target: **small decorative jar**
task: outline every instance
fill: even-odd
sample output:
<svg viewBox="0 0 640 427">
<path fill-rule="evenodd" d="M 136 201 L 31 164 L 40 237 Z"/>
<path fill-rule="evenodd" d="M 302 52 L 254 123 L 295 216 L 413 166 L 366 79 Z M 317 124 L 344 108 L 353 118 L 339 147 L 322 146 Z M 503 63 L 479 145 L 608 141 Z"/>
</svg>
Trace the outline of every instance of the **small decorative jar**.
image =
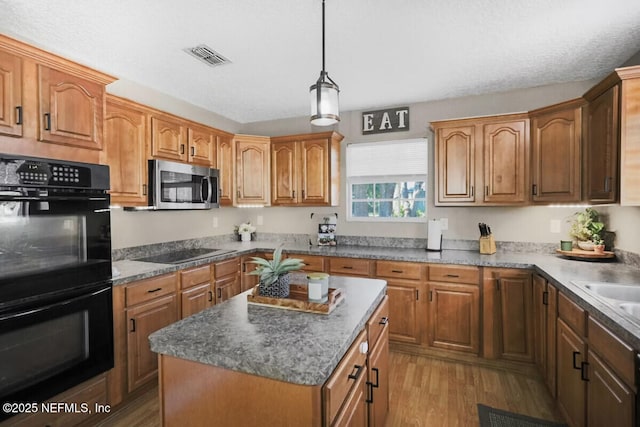
<svg viewBox="0 0 640 427">
<path fill-rule="evenodd" d="M 328 290 L 329 274 L 325 273 L 311 273 L 307 275 L 308 283 L 308 298 L 310 302 L 325 303 L 328 299 Z"/>
<path fill-rule="evenodd" d="M 247 242 L 251 241 L 251 233 L 249 232 L 242 232 L 244 233 L 240 233 L 242 243 L 243 242 Z"/>
</svg>

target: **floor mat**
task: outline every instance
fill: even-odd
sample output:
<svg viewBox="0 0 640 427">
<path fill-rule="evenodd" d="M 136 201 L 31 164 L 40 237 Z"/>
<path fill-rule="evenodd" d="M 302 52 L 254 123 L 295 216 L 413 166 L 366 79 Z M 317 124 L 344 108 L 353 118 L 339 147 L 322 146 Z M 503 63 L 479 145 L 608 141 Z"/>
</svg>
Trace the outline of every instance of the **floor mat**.
<svg viewBox="0 0 640 427">
<path fill-rule="evenodd" d="M 482 404 L 477 404 L 480 424 L 481 427 L 540 427 L 544 426 L 563 427 L 567 427 L 566 424 L 543 420 L 502 410 L 490 407 Z"/>
</svg>

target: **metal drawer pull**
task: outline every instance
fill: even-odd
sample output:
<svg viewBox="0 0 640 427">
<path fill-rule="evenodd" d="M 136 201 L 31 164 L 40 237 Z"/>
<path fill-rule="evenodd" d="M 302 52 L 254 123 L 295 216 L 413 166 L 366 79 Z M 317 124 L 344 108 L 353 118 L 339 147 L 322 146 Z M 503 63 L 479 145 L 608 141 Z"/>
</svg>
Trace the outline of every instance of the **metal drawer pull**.
<svg viewBox="0 0 640 427">
<path fill-rule="evenodd" d="M 343 266 L 343 269 L 353 269 L 353 267 L 351 266 Z"/>
<path fill-rule="evenodd" d="M 23 120 L 22 108 L 21 106 L 17 106 L 15 107 L 16 113 L 16 120 L 15 124 L 17 125 L 21 125 Z"/>
<path fill-rule="evenodd" d="M 372 368 L 372 372 L 373 370 L 375 373 L 375 383 L 371 383 L 372 387 L 378 388 L 379 386 L 379 369 L 377 368 Z"/>
<path fill-rule="evenodd" d="M 220 299 L 222 298 L 221 289 L 222 288 L 218 288 L 217 291 L 217 298 Z"/>
<path fill-rule="evenodd" d="M 45 113 L 44 116 L 44 122 L 45 120 L 44 126 L 47 131 L 51 129 L 51 117 L 49 113 Z"/>
<path fill-rule="evenodd" d="M 185 152 L 185 146 L 186 145 L 182 144 L 180 146 L 180 154 L 184 154 Z"/>
<path fill-rule="evenodd" d="M 349 379 L 357 380 L 359 377 L 362 371 L 363 366 L 359 365 L 354 365 L 354 371 L 350 374 L 348 376 Z M 355 370 L 355 374 L 354 372 Z"/>
<path fill-rule="evenodd" d="M 212 291 L 208 291 L 209 298 L 208 301 L 211 302 L 213 301 L 213 293 Z"/>
<path fill-rule="evenodd" d="M 163 289 L 160 287 L 155 289 L 149 290 L 146 292 L 150 293 L 154 293 L 159 291 Z"/>
<path fill-rule="evenodd" d="M 380 325 L 386 325 L 388 322 L 388 317 L 384 316 L 386 317 L 382 317 L 379 322 Z"/>
<path fill-rule="evenodd" d="M 394 273 L 403 273 L 403 270 L 390 270 Z"/>
<path fill-rule="evenodd" d="M 579 366 L 577 365 L 576 356 L 580 355 L 580 352 L 574 351 L 573 354 L 573 368 L 577 370 L 581 370 L 582 369 L 581 366 Z"/>
<path fill-rule="evenodd" d="M 459 278 L 459 275 L 455 274 L 446 274 L 446 277 L 455 278 Z"/>
<path fill-rule="evenodd" d="M 582 361 L 580 371 L 581 369 L 581 380 L 585 381 L 589 381 L 588 376 L 587 378 L 586 368 L 588 367 L 589 363 L 587 362 L 583 362 Z"/>
<path fill-rule="evenodd" d="M 368 396 L 366 400 L 367 403 L 373 403 L 373 386 L 371 382 L 366 382 L 367 386 Z"/>
<path fill-rule="evenodd" d="M 130 332 L 135 332 L 136 330 L 136 323 L 135 319 L 131 318 L 133 319 L 130 319 L 131 323 L 131 328 Z"/>
</svg>

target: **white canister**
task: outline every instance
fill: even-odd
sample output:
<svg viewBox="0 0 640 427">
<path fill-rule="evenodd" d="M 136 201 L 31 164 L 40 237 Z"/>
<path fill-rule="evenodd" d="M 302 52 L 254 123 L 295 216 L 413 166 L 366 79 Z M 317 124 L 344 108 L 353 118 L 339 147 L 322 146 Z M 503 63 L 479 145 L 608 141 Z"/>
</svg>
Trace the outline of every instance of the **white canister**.
<svg viewBox="0 0 640 427">
<path fill-rule="evenodd" d="M 323 273 L 311 273 L 307 275 L 308 283 L 308 298 L 310 302 L 316 302 L 323 303 L 327 301 L 328 297 L 328 290 L 329 274 Z"/>
</svg>

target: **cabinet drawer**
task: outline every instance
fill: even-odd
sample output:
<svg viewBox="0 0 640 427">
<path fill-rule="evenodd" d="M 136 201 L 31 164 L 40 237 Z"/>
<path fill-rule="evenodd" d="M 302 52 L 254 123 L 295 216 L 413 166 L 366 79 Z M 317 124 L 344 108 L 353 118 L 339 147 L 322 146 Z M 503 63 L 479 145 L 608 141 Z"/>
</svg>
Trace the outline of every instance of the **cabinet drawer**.
<svg viewBox="0 0 640 427">
<path fill-rule="evenodd" d="M 370 276 L 370 261 L 368 260 L 351 258 L 331 258 L 329 262 L 330 266 L 330 273 L 340 274 L 364 276 Z"/>
<path fill-rule="evenodd" d="M 377 342 L 385 327 L 387 327 L 389 319 L 389 311 L 388 296 L 385 296 L 367 323 L 368 343 L 371 349 L 375 347 Z"/>
<path fill-rule="evenodd" d="M 171 274 L 148 279 L 126 286 L 125 295 L 126 306 L 131 306 L 162 296 L 176 292 L 176 288 L 177 276 L 175 272 Z"/>
<path fill-rule="evenodd" d="M 421 278 L 422 264 L 417 263 L 385 261 L 376 261 L 376 276 L 379 277 L 398 278 L 420 280 Z"/>
<path fill-rule="evenodd" d="M 577 333 L 581 336 L 586 336 L 586 311 L 580 307 L 563 294 L 559 292 L 558 297 L 558 316 L 562 319 Z"/>
<path fill-rule="evenodd" d="M 233 274 L 235 274 L 240 271 L 240 267 L 239 258 L 238 257 L 215 263 L 214 268 L 215 279 L 219 278 Z"/>
<path fill-rule="evenodd" d="M 428 281 L 434 281 L 460 283 L 472 284 L 479 285 L 479 268 L 472 266 L 459 266 L 437 265 L 429 265 L 428 270 Z"/>
<path fill-rule="evenodd" d="M 305 265 L 302 269 L 302 271 L 309 272 L 325 272 L 325 261 L 324 257 L 320 256 L 304 255 L 295 254 L 291 254 L 286 257 L 289 258 L 294 258 L 301 259 Z"/>
<path fill-rule="evenodd" d="M 181 284 L 181 289 L 186 289 L 202 283 L 210 282 L 211 278 L 211 268 L 209 264 L 203 266 L 191 268 L 180 272 Z"/>
<path fill-rule="evenodd" d="M 589 344 L 591 349 L 603 358 L 606 362 L 629 386 L 633 387 L 634 383 L 634 350 L 630 347 L 592 317 L 588 317 L 588 330 Z"/>
<path fill-rule="evenodd" d="M 366 352 L 362 354 L 360 348 L 362 344 L 367 342 L 367 332 L 363 330 L 356 339 L 323 387 L 323 396 L 325 404 L 325 418 L 328 422 L 325 424 L 330 425 L 342 406 L 348 394 L 353 387 L 363 375 L 367 376 L 366 361 Z"/>
</svg>

